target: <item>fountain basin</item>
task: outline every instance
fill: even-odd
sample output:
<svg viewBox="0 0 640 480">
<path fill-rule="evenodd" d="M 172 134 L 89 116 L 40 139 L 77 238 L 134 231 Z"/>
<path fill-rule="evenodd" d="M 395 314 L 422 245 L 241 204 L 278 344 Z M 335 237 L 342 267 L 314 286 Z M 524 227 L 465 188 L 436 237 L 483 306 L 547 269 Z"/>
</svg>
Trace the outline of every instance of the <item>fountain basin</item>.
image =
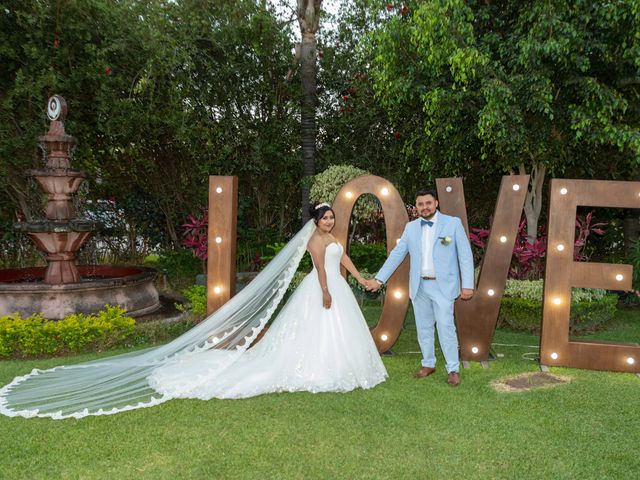
<svg viewBox="0 0 640 480">
<path fill-rule="evenodd" d="M 9 315 L 17 312 L 23 317 L 42 312 L 44 319 L 61 319 L 67 315 L 75 313 L 89 314 L 101 310 L 106 304 L 117 305 L 127 309 L 127 314 L 134 317 L 153 312 L 160 307 L 159 296 L 153 282 L 158 272 L 151 268 L 108 265 L 83 265 L 77 267 L 82 277 L 81 282 L 53 285 L 44 283 L 44 279 L 46 267 L 37 267 L 0 270 L 0 316 Z"/>
</svg>

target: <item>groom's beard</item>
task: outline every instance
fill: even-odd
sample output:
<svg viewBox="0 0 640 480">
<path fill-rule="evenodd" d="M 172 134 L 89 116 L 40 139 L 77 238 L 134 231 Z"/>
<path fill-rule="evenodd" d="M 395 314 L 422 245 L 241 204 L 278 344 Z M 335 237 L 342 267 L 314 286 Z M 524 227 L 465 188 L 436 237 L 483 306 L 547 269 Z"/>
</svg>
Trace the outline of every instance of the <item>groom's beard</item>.
<svg viewBox="0 0 640 480">
<path fill-rule="evenodd" d="M 426 220 L 431 220 L 435 215 L 437 210 L 432 211 L 434 212 L 429 213 L 425 212 L 420 214 L 420 217 Z"/>
</svg>

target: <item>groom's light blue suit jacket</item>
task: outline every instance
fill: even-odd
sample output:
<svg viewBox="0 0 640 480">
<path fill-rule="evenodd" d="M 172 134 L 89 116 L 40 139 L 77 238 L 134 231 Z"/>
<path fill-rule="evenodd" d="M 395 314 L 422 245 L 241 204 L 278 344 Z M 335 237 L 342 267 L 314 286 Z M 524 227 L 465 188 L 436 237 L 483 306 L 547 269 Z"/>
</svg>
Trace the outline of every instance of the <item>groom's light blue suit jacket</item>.
<svg viewBox="0 0 640 480">
<path fill-rule="evenodd" d="M 469 241 L 459 218 L 446 215 L 439 212 L 432 251 L 437 285 L 445 297 L 451 300 L 456 299 L 460 294 L 461 288 L 474 289 L 474 271 L 473 258 Z M 410 257 L 410 298 L 414 300 L 420 287 L 422 259 L 422 228 L 431 228 L 421 226 L 421 218 L 408 222 L 397 245 L 390 253 L 384 264 L 374 278 L 385 283 L 409 253 Z M 450 243 L 446 244 L 445 238 L 450 239 Z"/>
</svg>

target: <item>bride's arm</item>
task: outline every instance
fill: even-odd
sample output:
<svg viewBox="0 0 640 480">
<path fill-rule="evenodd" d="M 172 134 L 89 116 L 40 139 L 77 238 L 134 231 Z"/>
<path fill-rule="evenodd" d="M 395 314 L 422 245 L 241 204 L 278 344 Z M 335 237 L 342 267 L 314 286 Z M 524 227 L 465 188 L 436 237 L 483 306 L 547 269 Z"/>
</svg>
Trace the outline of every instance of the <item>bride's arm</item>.
<svg viewBox="0 0 640 480">
<path fill-rule="evenodd" d="M 340 263 L 349 271 L 360 284 L 366 287 L 367 283 L 355 266 L 349 256 L 344 253 L 342 257 Z"/>
<path fill-rule="evenodd" d="M 313 263 L 316 268 L 320 285 L 322 290 L 323 300 L 323 308 L 330 308 L 332 300 L 328 290 L 325 266 L 325 255 L 326 247 L 323 241 L 320 238 L 314 237 L 308 243 L 307 248 L 312 257 Z"/>
</svg>

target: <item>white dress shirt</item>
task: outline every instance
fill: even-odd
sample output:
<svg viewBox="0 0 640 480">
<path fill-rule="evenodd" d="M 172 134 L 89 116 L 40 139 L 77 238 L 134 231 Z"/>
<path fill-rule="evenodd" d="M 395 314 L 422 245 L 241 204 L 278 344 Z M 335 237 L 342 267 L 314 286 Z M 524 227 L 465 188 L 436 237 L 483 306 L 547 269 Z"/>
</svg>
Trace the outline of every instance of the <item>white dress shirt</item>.
<svg viewBox="0 0 640 480">
<path fill-rule="evenodd" d="M 437 211 L 431 219 L 434 225 L 430 226 L 426 225 L 422 226 L 422 252 L 421 275 L 423 277 L 435 277 L 436 275 L 433 259 L 433 247 L 435 238 L 439 212 Z"/>
</svg>

